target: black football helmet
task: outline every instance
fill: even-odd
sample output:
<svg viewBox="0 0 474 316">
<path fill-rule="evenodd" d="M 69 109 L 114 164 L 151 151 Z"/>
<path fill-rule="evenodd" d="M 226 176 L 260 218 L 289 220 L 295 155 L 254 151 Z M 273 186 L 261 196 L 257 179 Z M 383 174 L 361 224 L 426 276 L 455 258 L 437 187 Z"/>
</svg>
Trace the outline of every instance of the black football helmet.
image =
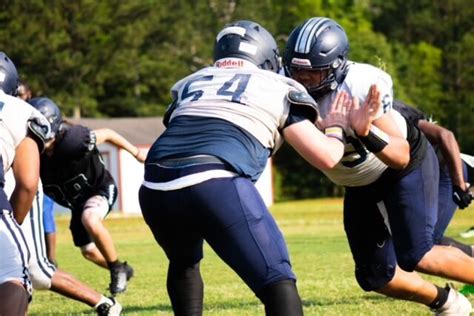
<svg viewBox="0 0 474 316">
<path fill-rule="evenodd" d="M 347 57 L 349 49 L 349 44 L 347 36 L 343 28 L 332 19 L 323 17 L 315 17 L 305 21 L 304 23 L 298 26 L 291 32 L 284 52 L 283 61 L 286 73 L 292 76 L 292 71 L 300 69 L 319 70 L 327 70 L 328 74 L 321 82 L 313 86 L 306 87 L 311 94 L 316 97 L 321 96 L 330 91 L 336 89 L 339 84 L 343 81 L 347 72 Z"/>
<path fill-rule="evenodd" d="M 29 100 L 28 102 L 41 113 L 46 117 L 51 126 L 51 131 L 55 136 L 60 128 L 62 121 L 63 123 L 61 112 L 58 106 L 51 99 L 44 97 L 37 97 Z"/>
<path fill-rule="evenodd" d="M 265 70 L 269 70 L 278 73 L 281 68 L 281 60 L 276 42 L 272 35 L 264 28 L 256 22 L 242 20 L 226 25 L 217 35 L 214 47 L 214 62 L 220 59 L 231 57 L 243 59 L 251 62 L 260 68 Z"/>
<path fill-rule="evenodd" d="M 15 66 L 8 56 L 4 52 L 0 52 L 0 88 L 4 93 L 9 95 L 16 96 L 17 94 L 17 90 L 19 82 L 19 78 L 18 73 Z"/>
</svg>

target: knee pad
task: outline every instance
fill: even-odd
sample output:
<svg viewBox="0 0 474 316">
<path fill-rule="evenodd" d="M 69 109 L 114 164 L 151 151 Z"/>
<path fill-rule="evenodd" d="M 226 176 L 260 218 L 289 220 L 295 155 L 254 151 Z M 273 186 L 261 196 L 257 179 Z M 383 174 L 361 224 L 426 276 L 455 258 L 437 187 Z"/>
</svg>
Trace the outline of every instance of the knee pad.
<svg viewBox="0 0 474 316">
<path fill-rule="evenodd" d="M 51 281 L 56 271 L 56 269 L 54 265 L 45 259 L 44 261 L 40 262 L 35 262 L 29 265 L 29 270 L 32 283 L 34 290 L 47 290 L 51 288 Z"/>
<path fill-rule="evenodd" d="M 363 265 L 356 267 L 355 273 L 356 279 L 360 287 L 365 291 L 373 291 L 381 288 L 392 280 L 394 276 L 396 267 L 392 265 L 384 266 L 386 265 Z"/>
<path fill-rule="evenodd" d="M 83 219 L 92 216 L 97 216 L 102 220 L 105 218 L 108 213 L 110 208 L 107 199 L 103 196 L 99 195 L 95 195 L 87 200 L 84 206 L 82 217 Z"/>
<path fill-rule="evenodd" d="M 94 249 L 97 249 L 97 247 L 94 242 L 91 242 L 87 244 L 79 247 L 83 256 L 86 256 L 87 254 L 92 252 L 96 250 Z"/>
</svg>

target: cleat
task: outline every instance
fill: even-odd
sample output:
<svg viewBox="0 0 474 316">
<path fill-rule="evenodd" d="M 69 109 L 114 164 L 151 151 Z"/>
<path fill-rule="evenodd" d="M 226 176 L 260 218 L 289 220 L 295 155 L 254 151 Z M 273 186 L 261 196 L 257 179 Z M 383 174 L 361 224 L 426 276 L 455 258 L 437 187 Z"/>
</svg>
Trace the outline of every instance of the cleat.
<svg viewBox="0 0 474 316">
<path fill-rule="evenodd" d="M 121 312 L 122 308 L 121 304 L 112 297 L 110 297 L 111 305 L 109 302 L 105 302 L 99 305 L 96 309 L 97 315 L 100 316 L 117 316 L 121 315 Z"/>
<path fill-rule="evenodd" d="M 464 238 L 469 238 L 474 237 L 474 226 L 470 228 L 467 231 L 460 233 L 460 236 Z"/>
<path fill-rule="evenodd" d="M 127 287 L 127 282 L 134 274 L 134 269 L 125 262 L 110 270 L 111 276 L 111 282 L 109 285 L 109 289 L 112 295 L 117 295 L 115 294 L 121 293 L 125 291 Z"/>
<path fill-rule="evenodd" d="M 435 315 L 440 316 L 469 316 L 472 311 L 472 306 L 468 299 L 465 296 L 458 292 L 453 288 L 448 285 L 446 287 L 449 291 L 448 299 L 444 305 L 439 308 L 435 310 Z"/>
<path fill-rule="evenodd" d="M 134 275 L 134 269 L 129 265 L 128 265 L 126 261 L 122 263 L 125 268 L 126 272 L 126 278 L 128 282 Z"/>
</svg>

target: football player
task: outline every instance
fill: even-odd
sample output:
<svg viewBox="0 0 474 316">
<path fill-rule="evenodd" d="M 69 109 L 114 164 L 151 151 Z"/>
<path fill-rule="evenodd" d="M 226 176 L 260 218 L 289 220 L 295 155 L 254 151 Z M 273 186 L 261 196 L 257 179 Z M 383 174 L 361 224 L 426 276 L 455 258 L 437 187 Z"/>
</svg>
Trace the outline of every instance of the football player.
<svg viewBox="0 0 474 316">
<path fill-rule="evenodd" d="M 298 153 L 314 166 L 323 169 L 332 168 L 342 157 L 348 107 L 352 104 L 345 93 L 340 93 L 332 105 L 330 112 L 321 123 L 326 127 L 324 134 L 313 125 L 318 115 L 317 105 L 300 84 L 279 74 L 280 58 L 274 37 L 263 26 L 251 21 L 237 21 L 226 26 L 217 35 L 214 47 L 214 65 L 200 70 L 177 82 L 172 88 L 173 101 L 164 118 L 166 129 L 151 147 L 145 165 L 145 179 L 139 193 L 140 203 L 145 220 L 159 245 L 163 248 L 169 260 L 167 287 L 175 315 L 202 315 L 203 285 L 199 265 L 203 255 L 203 240 L 207 242 L 225 263 L 231 267 L 264 304 L 266 315 L 303 315 L 302 306 L 284 239 L 278 227 L 254 185 L 269 159 L 285 139 Z M 380 104 L 375 102 L 369 106 L 374 111 Z M 371 117 L 366 115 L 366 125 L 370 125 Z"/>
<path fill-rule="evenodd" d="M 18 224 L 22 222 L 27 215 L 36 192 L 39 179 L 39 151 L 50 136 L 50 127 L 39 112 L 29 107 L 27 103 L 15 97 L 17 93 L 18 77 L 16 67 L 5 53 L 0 52 L 0 115 L 2 123 L 0 127 L 0 245 L 1 252 L 0 269 L 0 315 L 25 315 L 28 307 L 28 301 L 31 300 L 32 288 L 28 270 L 28 263 L 30 255 L 25 238 Z M 13 166 L 17 180 L 15 190 L 10 203 L 4 190 L 5 180 L 4 175 Z"/>
<path fill-rule="evenodd" d="M 11 165 L 12 172 L 7 173 L 6 191 L 11 195 L 10 199 L 16 219 L 21 225 L 21 232 L 23 236 L 15 232 L 15 225 L 9 221 L 8 212 L 4 212 L 2 224 L 6 224 L 13 237 L 11 237 L 21 248 L 20 255 L 29 257 L 20 261 L 25 267 L 21 268 L 22 276 L 21 280 L 30 288 L 29 281 L 24 275 L 29 271 L 32 285 L 36 289 L 49 289 L 65 296 L 73 298 L 95 308 L 99 316 L 115 316 L 120 315 L 121 305 L 113 299 L 108 298 L 89 288 L 68 274 L 55 268 L 46 258 L 42 225 L 42 192 L 39 180 L 39 154 L 51 140 L 54 134 L 49 123 L 41 113 L 19 98 L 9 97 L 16 94 L 18 82 L 18 76 L 15 66 L 4 53 L 0 53 L 0 70 L 3 80 L 0 84 L 1 89 L 0 98 L 2 124 L 0 129 L 1 153 L 1 159 L 4 163 L 2 171 L 7 171 Z M 17 308 L 23 305 L 0 303 L 0 315 L 23 315 L 21 312 L 11 314 L 1 308 Z M 16 273 L 10 261 L 2 258 L 0 264 L 7 268 L 10 274 Z M 4 274 L 4 269 L 0 268 L 3 281 L 6 277 L 14 280 L 15 276 Z M 13 255 L 12 249 L 5 248 L 6 254 Z M 16 292 L 7 292 L 11 295 Z M 1 233 L 5 232 L 2 227 Z M 32 138 L 36 143 L 31 142 Z M 3 302 L 3 296 L 0 301 Z"/>
<path fill-rule="evenodd" d="M 290 35 L 285 49 L 284 62 L 287 74 L 304 85 L 319 104 L 321 117 L 325 117 L 330 105 L 340 91 L 346 91 L 354 100 L 354 108 L 359 108 L 358 103 L 371 96 L 374 83 L 380 89 L 382 106 L 371 126 L 360 125 L 358 114 L 350 114 L 350 129 L 347 136 L 344 157 L 335 168 L 323 171 L 334 183 L 345 186 L 344 209 L 344 225 L 356 266 L 355 272 L 358 283 L 365 291 L 374 291 L 396 298 L 406 299 L 425 304 L 441 315 L 453 314 L 468 315 L 472 308 L 470 302 L 461 294 L 453 289 L 438 287 L 422 279 L 414 270 L 472 284 L 474 280 L 474 259 L 453 247 L 435 245 L 433 238 L 438 208 L 438 161 L 431 146 L 415 125 L 408 122 L 397 112 L 392 109 L 393 98 L 391 77 L 383 71 L 370 65 L 348 61 L 349 42 L 344 29 L 331 18 L 317 17 L 307 20 L 295 28 Z"/>
<path fill-rule="evenodd" d="M 30 276 L 34 290 L 50 290 L 64 296 L 84 303 L 94 308 L 99 316 L 119 316 L 122 308 L 121 305 L 116 299 L 107 297 L 97 292 L 71 275 L 55 266 L 47 257 L 47 250 L 45 244 L 45 237 L 43 223 L 43 192 L 40 180 L 38 187 L 38 191 L 33 200 L 32 206 L 26 218 L 20 226 L 25 238 L 27 246 L 30 251 L 30 258 L 28 264 Z M 6 189 L 7 194 L 11 192 L 13 183 L 17 183 L 10 171 L 6 175 Z"/>
<path fill-rule="evenodd" d="M 438 207 L 438 217 L 434 232 L 434 240 L 436 244 L 457 247 L 468 255 L 474 258 L 474 247 L 469 245 L 464 244 L 454 239 L 444 236 L 444 233 L 452 218 L 457 208 L 463 209 L 467 207 L 471 204 L 473 196 L 470 190 L 470 184 L 474 179 L 468 179 L 469 175 L 468 171 L 471 167 L 462 159 L 468 155 L 462 155 L 453 132 L 433 122 L 420 111 L 398 100 L 394 100 L 393 108 L 399 112 L 407 119 L 412 121 L 424 134 L 433 146 L 437 154 L 440 165 L 439 168 L 440 175 L 439 182 Z"/>
<path fill-rule="evenodd" d="M 111 281 L 109 286 L 110 292 L 114 295 L 125 291 L 128 282 L 134 273 L 133 268 L 125 262 L 120 262 L 111 236 L 103 222 L 115 201 L 117 196 L 117 188 L 111 175 L 105 167 L 102 157 L 97 149 L 97 145 L 106 142 L 110 142 L 130 152 L 140 162 L 145 161 L 145 154 L 138 148 L 131 144 L 120 135 L 109 129 L 99 129 L 93 131 L 82 125 L 73 125 L 63 122 L 60 110 L 52 100 L 44 97 L 30 99 L 30 104 L 44 115 L 49 121 L 55 134 L 53 140 L 49 143 L 41 157 L 41 176 L 44 192 L 56 202 L 70 209 L 72 213 L 70 227 L 75 246 L 79 247 L 85 258 L 110 271 Z"/>
</svg>

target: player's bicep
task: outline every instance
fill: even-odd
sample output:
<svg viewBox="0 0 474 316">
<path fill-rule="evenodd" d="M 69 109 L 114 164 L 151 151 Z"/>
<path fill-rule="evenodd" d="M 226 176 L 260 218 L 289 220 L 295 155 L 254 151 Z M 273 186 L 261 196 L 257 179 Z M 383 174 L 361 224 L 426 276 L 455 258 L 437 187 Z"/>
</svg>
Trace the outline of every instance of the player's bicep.
<svg viewBox="0 0 474 316">
<path fill-rule="evenodd" d="M 39 179 L 39 168 L 40 164 L 39 159 L 39 151 L 38 146 L 36 142 L 33 138 L 29 137 L 25 137 L 18 146 L 16 150 L 15 158 L 14 162 L 12 166 L 15 180 L 16 184 L 26 187 L 37 187 Z"/>
<path fill-rule="evenodd" d="M 405 134 L 403 132 L 401 128 L 397 123 L 390 110 L 389 112 L 385 113 L 381 116 L 378 119 L 374 120 L 372 124 L 376 126 L 383 131 L 389 135 L 392 136 L 403 138 L 405 138 Z"/>
<path fill-rule="evenodd" d="M 427 138 L 431 144 L 435 145 L 439 144 L 441 140 L 441 135 L 447 130 L 435 124 L 429 122 L 425 120 L 421 120 L 417 122 L 419 128 Z"/>
</svg>

